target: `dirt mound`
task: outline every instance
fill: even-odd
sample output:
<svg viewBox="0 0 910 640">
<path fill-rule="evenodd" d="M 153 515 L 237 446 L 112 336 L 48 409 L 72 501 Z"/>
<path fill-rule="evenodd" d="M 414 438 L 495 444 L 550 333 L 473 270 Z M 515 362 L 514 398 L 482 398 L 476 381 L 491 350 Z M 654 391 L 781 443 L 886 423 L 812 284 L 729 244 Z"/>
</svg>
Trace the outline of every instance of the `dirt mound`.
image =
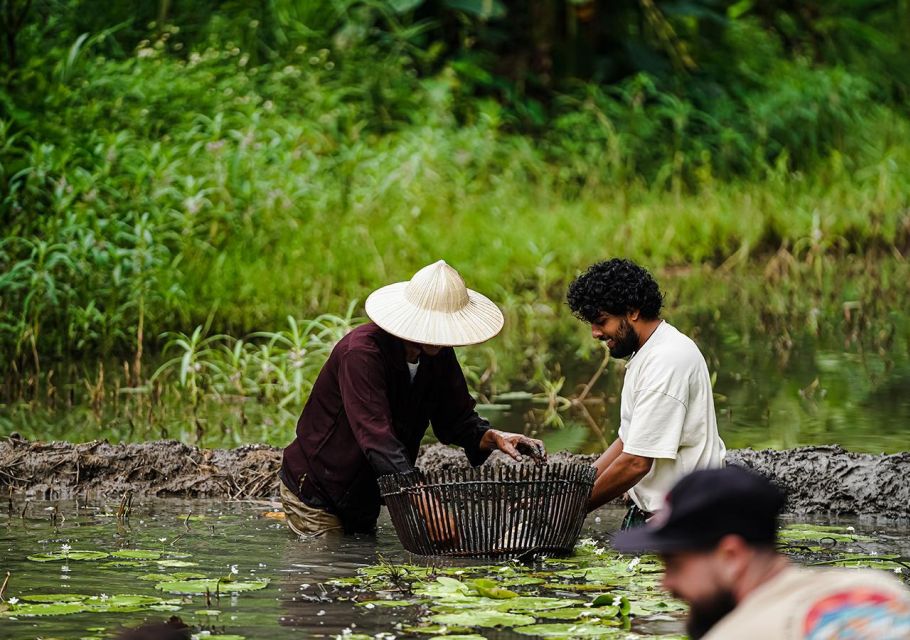
<svg viewBox="0 0 910 640">
<path fill-rule="evenodd" d="M 0 486 L 6 492 L 44 499 L 59 499 L 77 496 L 121 497 L 129 489 L 135 494 L 162 497 L 219 497 L 228 499 L 272 497 L 277 493 L 276 475 L 280 465 L 281 449 L 264 445 L 250 445 L 234 449 L 201 449 L 173 441 L 113 445 L 103 441 L 80 444 L 31 442 L 13 436 L 0 442 Z M 729 452 L 727 462 L 753 468 L 789 491 L 789 512 L 807 514 L 879 516 L 889 518 L 910 518 L 910 452 L 887 455 L 852 454 L 835 445 L 784 450 L 739 450 Z M 426 469 L 445 469 L 468 465 L 461 451 L 437 444 L 423 448 L 417 465 Z M 550 455 L 551 461 L 593 461 L 596 456 L 577 456 L 563 452 Z M 515 464 L 508 457 L 496 452 L 487 464 Z"/>
</svg>

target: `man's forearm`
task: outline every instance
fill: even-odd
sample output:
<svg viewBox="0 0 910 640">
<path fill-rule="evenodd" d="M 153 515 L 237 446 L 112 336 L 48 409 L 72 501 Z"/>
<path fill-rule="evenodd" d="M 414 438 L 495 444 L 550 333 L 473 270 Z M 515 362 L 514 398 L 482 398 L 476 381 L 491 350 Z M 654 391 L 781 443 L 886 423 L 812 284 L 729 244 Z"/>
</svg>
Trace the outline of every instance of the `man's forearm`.
<svg viewBox="0 0 910 640">
<path fill-rule="evenodd" d="M 653 459 L 626 453 L 620 453 L 608 468 L 599 474 L 595 482 L 588 504 L 589 512 L 618 497 L 637 484 L 650 470 L 653 463 Z"/>
<path fill-rule="evenodd" d="M 607 449 L 595 462 L 594 465 L 597 470 L 596 477 L 600 477 L 610 466 L 622 452 L 623 447 L 623 443 L 620 438 L 616 438 L 612 444 Z"/>
</svg>

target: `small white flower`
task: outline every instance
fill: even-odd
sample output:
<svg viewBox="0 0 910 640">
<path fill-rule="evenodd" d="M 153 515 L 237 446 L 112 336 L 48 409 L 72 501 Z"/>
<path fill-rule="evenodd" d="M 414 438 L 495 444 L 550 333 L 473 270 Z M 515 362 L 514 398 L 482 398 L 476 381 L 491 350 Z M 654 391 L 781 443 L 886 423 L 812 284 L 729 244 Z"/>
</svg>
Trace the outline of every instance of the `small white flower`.
<svg viewBox="0 0 910 640">
<path fill-rule="evenodd" d="M 71 546 L 68 544 L 62 544 L 61 547 L 62 552 L 66 553 L 70 551 L 71 550 Z"/>
<path fill-rule="evenodd" d="M 621 596 L 617 595 L 618 596 L 614 596 L 614 598 L 612 602 L 612 606 L 619 607 L 621 606 Z"/>
<path fill-rule="evenodd" d="M 11 605 L 16 605 L 19 601 L 20 600 L 16 597 L 11 597 L 10 599 L 9 597 L 8 603 Z"/>
<path fill-rule="evenodd" d="M 899 575 L 902 574 L 902 570 L 901 567 L 896 567 L 893 569 L 894 573 Z"/>
<path fill-rule="evenodd" d="M 606 551 L 606 549 L 602 547 L 598 547 L 593 550 L 594 554 L 599 556 L 604 554 Z"/>
<path fill-rule="evenodd" d="M 166 542 L 167 538 L 165 537 L 160 537 L 162 538 L 158 538 L 158 541 L 164 543 L 162 542 Z"/>
<path fill-rule="evenodd" d="M 853 526 L 849 526 L 845 528 L 847 529 L 846 530 L 851 532 L 855 532 L 855 528 Z"/>
<path fill-rule="evenodd" d="M 238 574 L 238 569 L 237 565 L 230 565 L 230 572 L 235 575 Z"/>
<path fill-rule="evenodd" d="M 375 604 L 371 603 L 364 604 L 365 608 L 370 609 L 370 610 L 375 608 Z"/>
<path fill-rule="evenodd" d="M 100 594 L 100 599 L 102 600 L 106 600 L 110 597 L 107 594 L 103 593 Z"/>
<path fill-rule="evenodd" d="M 320 610 L 315 614 L 318 616 L 324 616 L 326 613 L 326 611 L 324 610 Z"/>
<path fill-rule="evenodd" d="M 634 571 L 634 570 L 637 566 L 641 562 L 640 557 L 634 557 L 629 563 L 627 569 L 629 571 Z"/>
</svg>

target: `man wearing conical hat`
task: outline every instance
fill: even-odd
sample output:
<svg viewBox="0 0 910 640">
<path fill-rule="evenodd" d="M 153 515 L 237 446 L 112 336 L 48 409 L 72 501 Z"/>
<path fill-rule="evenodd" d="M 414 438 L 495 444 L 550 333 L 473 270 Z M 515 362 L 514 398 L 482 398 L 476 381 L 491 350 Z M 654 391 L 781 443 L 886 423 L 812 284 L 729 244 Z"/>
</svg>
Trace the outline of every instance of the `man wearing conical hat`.
<svg viewBox="0 0 910 640">
<path fill-rule="evenodd" d="M 525 436 L 496 431 L 476 411 L 453 347 L 484 342 L 501 331 L 504 320 L 499 308 L 484 296 L 467 288 L 457 271 L 441 260 L 418 271 L 410 281 L 392 284 L 374 291 L 366 301 L 366 312 L 372 321 L 353 330 L 336 345 L 317 379 L 297 425 L 295 440 L 284 450 L 279 488 L 289 527 L 299 535 L 319 535 L 330 531 L 373 532 L 380 508 L 378 476 L 412 471 L 421 441 L 430 423 L 439 442 L 461 446 L 472 464 L 480 465 L 496 448 L 519 460 L 522 452 L 537 457 L 544 456 L 543 443 Z"/>
</svg>

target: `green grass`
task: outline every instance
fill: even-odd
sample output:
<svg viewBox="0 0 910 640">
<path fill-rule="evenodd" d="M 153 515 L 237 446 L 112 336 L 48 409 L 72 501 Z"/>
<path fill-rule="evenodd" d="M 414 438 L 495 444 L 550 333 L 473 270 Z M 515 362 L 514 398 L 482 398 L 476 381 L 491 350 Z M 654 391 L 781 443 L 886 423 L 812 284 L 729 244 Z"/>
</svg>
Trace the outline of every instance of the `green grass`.
<svg viewBox="0 0 910 640">
<path fill-rule="evenodd" d="M 882 352 L 904 343 L 910 242 L 910 119 L 852 71 L 762 54 L 749 73 L 774 77 L 738 102 L 720 98 L 713 108 L 644 74 L 610 87 L 586 84 L 557 98 L 545 126 L 523 130 L 512 106 L 472 94 L 457 63 L 428 75 L 402 42 L 364 49 L 337 47 L 319 38 L 258 61 L 248 49 L 215 38 L 191 51 L 178 51 L 170 27 L 128 52 L 114 55 L 104 34 L 56 44 L 25 63 L 0 98 L 0 178 L 5 235 L 0 243 L 0 358 L 10 363 L 0 398 L 27 408 L 77 406 L 98 420 L 114 402 L 122 430 L 155 435 L 164 421 L 188 433 L 205 429 L 206 404 L 238 396 L 237 424 L 249 423 L 248 400 L 281 406 L 280 421 L 297 412 L 330 345 L 357 315 L 368 292 L 443 257 L 504 309 L 508 324 L 499 339 L 465 353 L 465 368 L 475 390 L 486 399 L 516 388 L 553 399 L 565 369 L 578 359 L 596 369 L 600 352 L 562 303 L 568 282 L 591 262 L 613 256 L 629 257 L 654 270 L 667 293 L 667 314 L 692 331 L 716 322 L 722 333 L 764 341 L 784 359 L 797 335 Z M 307 319 L 340 317 L 301 359 Z M 182 403 L 187 406 L 144 422 L 141 414 Z M 759 32 L 743 27 L 734 34 L 748 44 Z M 560 418 L 551 412 L 537 417 L 545 424 Z"/>
</svg>

